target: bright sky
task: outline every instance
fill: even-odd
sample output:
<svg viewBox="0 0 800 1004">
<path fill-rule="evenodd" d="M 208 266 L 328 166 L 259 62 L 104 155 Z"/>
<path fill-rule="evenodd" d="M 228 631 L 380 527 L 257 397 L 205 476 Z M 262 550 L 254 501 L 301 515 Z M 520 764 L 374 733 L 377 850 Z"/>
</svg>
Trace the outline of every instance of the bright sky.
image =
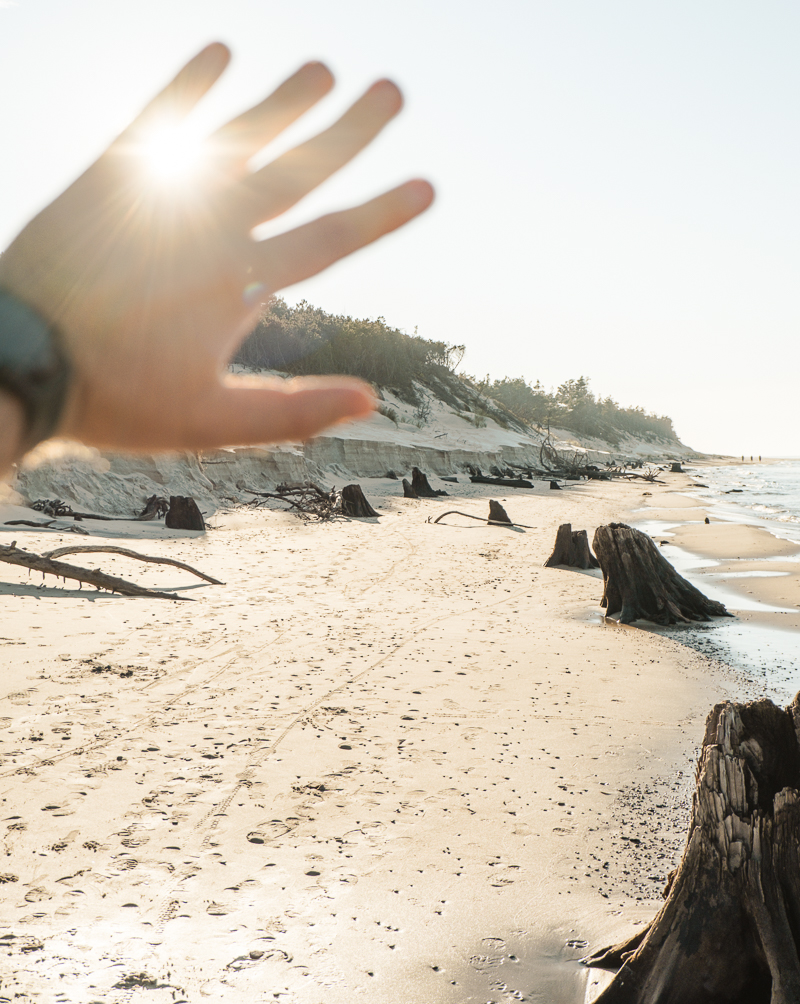
<svg viewBox="0 0 800 1004">
<path fill-rule="evenodd" d="M 340 82 L 333 94 L 291 134 L 295 141 L 332 118 L 373 79 L 388 74 L 407 93 L 407 108 L 374 147 L 285 218 L 284 226 L 363 199 L 410 176 L 426 176 L 437 186 L 438 202 L 420 221 L 285 294 L 290 302 L 303 298 L 330 311 L 377 317 L 422 336 L 467 344 L 466 372 L 540 380 L 548 387 L 584 373 L 595 391 L 672 417 L 683 441 L 698 449 L 736 454 L 800 455 L 800 295 L 800 58 L 800 7 L 792 0 L 602 0 L 335 0 L 0 0 L 0 128 L 4 140 L 0 188 L 0 242 L 4 247 L 29 217 L 66 185 L 194 51 L 213 38 L 233 48 L 235 62 L 202 108 L 209 127 L 256 101 L 305 59 L 324 58 Z"/>
</svg>

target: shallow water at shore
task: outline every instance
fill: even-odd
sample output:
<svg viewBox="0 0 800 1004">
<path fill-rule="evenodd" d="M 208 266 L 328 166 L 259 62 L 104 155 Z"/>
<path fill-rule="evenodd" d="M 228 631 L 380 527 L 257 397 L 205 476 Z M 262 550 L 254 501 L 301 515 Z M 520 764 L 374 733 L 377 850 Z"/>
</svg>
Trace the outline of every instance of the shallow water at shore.
<svg viewBox="0 0 800 1004">
<path fill-rule="evenodd" d="M 773 463 L 697 468 L 692 473 L 693 480 L 700 483 L 691 490 L 691 495 L 703 501 L 714 517 L 734 522 L 746 522 L 752 525 L 760 525 L 782 539 L 800 541 L 800 460 L 787 460 Z"/>
</svg>

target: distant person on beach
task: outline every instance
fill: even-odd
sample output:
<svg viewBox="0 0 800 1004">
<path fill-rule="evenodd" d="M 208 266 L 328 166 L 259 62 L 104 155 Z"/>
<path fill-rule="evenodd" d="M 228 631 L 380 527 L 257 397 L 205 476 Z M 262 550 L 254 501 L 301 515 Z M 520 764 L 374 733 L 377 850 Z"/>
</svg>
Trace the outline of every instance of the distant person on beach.
<svg viewBox="0 0 800 1004">
<path fill-rule="evenodd" d="M 252 239 L 252 228 L 286 211 L 368 145 L 402 106 L 402 96 L 391 81 L 378 81 L 330 128 L 254 172 L 247 168 L 252 157 L 328 92 L 334 80 L 322 63 L 307 63 L 262 102 L 226 124 L 208 139 L 196 171 L 169 184 L 148 171 L 148 154 L 155 140 L 179 137 L 182 121 L 223 72 L 231 55 L 224 45 L 214 42 L 194 57 L 85 173 L 28 224 L 0 258 L 0 472 L 40 441 L 57 434 L 99 447 L 132 450 L 197 449 L 233 444 L 302 440 L 335 423 L 367 414 L 374 407 L 369 385 L 342 376 L 281 381 L 229 376 L 228 359 L 256 321 L 262 303 L 275 291 L 309 277 L 405 223 L 428 207 L 434 195 L 428 182 L 414 179 L 357 207 L 328 215 L 263 242 Z"/>
</svg>

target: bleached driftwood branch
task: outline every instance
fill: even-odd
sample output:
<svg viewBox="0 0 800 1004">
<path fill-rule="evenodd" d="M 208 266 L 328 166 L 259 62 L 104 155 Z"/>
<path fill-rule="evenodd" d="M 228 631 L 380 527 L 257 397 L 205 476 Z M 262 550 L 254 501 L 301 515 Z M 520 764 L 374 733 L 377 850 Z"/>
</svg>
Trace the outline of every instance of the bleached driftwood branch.
<svg viewBox="0 0 800 1004">
<path fill-rule="evenodd" d="M 187 571 L 212 584 L 221 585 L 225 583 L 202 572 L 187 564 L 174 559 L 146 555 L 121 547 L 106 545 L 75 545 L 61 547 L 41 554 L 43 558 L 52 559 L 61 557 L 68 554 L 94 552 L 102 552 L 118 554 L 145 562 L 170 565 Z"/>
<path fill-rule="evenodd" d="M 99 589 L 104 589 L 125 595 L 178 600 L 189 600 L 192 598 L 143 587 L 115 576 L 109 575 L 97 569 L 87 569 L 56 560 L 52 557 L 53 551 L 46 555 L 41 555 L 16 548 L 16 540 L 8 546 L 0 545 L 0 561 L 48 574 L 65 579 L 69 578 L 92 585 Z M 187 566 L 169 559 L 160 559 L 136 555 L 141 559 L 162 563 L 179 565 L 211 582 L 217 582 Z M 102 547 L 68 548 L 56 549 L 60 553 L 85 550 L 115 550 L 123 552 L 126 550 Z M 131 555 L 135 552 L 126 552 Z"/>
</svg>

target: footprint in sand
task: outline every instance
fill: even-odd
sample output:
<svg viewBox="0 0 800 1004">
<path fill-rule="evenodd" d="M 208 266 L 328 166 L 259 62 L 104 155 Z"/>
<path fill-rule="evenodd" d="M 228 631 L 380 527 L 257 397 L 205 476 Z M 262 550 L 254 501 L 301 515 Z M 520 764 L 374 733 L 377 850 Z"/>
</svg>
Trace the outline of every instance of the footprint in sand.
<svg viewBox="0 0 800 1004">
<path fill-rule="evenodd" d="M 297 826 L 300 820 L 292 818 L 285 820 L 274 819 L 259 823 L 255 829 L 247 834 L 247 840 L 252 843 L 257 844 L 265 844 L 281 837 L 288 833 Z"/>
</svg>

